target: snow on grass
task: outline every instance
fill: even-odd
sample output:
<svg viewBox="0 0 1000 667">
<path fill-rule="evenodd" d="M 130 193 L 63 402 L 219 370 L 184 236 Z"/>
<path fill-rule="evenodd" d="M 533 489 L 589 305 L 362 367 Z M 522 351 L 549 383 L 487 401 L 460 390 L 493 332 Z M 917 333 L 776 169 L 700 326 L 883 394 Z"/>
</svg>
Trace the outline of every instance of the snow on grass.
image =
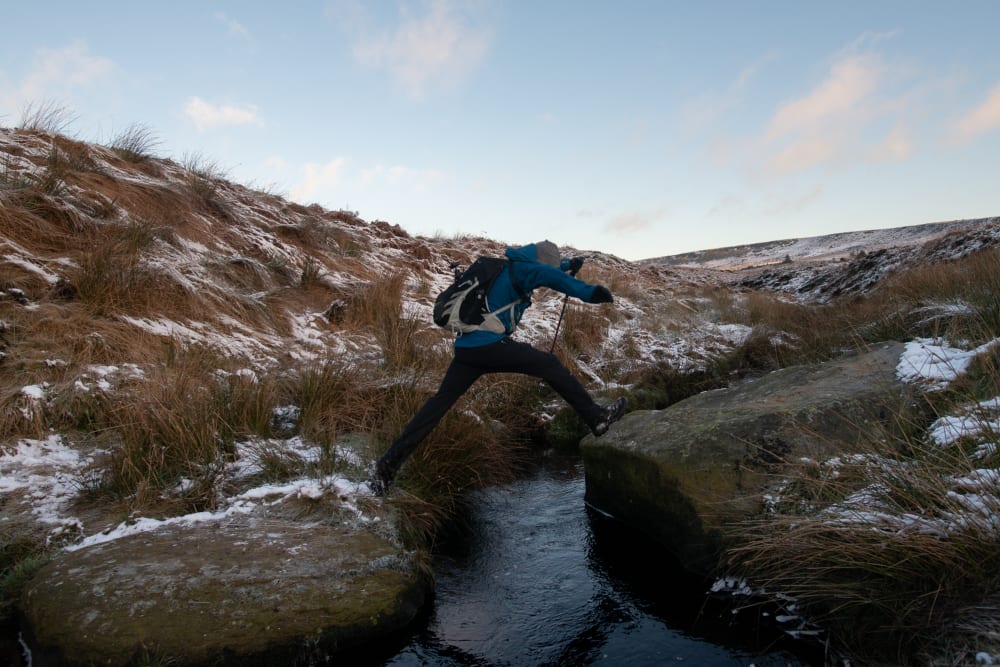
<svg viewBox="0 0 1000 667">
<path fill-rule="evenodd" d="M 114 386 L 111 380 L 117 378 L 128 380 L 135 379 L 142 379 L 146 376 L 142 368 L 135 364 L 123 364 L 119 366 L 99 365 L 90 365 L 85 370 L 74 382 L 74 389 L 84 393 L 89 393 L 95 389 L 105 393 L 112 391 Z"/>
<path fill-rule="evenodd" d="M 0 449 L 0 493 L 35 518 L 35 522 L 50 528 L 49 539 L 72 537 L 86 534 L 86 528 L 81 520 L 72 514 L 72 507 L 83 487 L 86 474 L 94 465 L 94 458 L 83 454 L 59 435 L 54 434 L 43 440 L 25 439 L 17 441 L 12 448 Z M 332 499 L 357 523 L 379 522 L 379 516 L 359 505 L 358 498 L 372 495 L 366 485 L 352 481 L 339 474 L 313 477 L 305 476 L 278 484 L 267 483 L 247 489 L 219 502 L 220 509 L 210 512 L 198 512 L 166 519 L 140 517 L 124 522 L 109 530 L 89 536 L 66 548 L 72 550 L 171 525 L 200 523 L 252 512 L 288 501 Z M 225 480 L 236 484 L 264 473 L 263 458 L 268 452 L 299 465 L 304 471 L 321 463 L 321 448 L 298 437 L 286 439 L 252 440 L 237 444 L 237 459 L 226 467 Z M 143 370 L 132 363 L 122 366 L 90 365 L 75 383 L 77 391 L 111 391 L 114 385 L 108 380 L 114 376 L 143 377 Z M 332 458 L 343 466 L 360 470 L 363 464 L 361 457 L 351 447 L 339 446 L 332 451 Z M 47 385 L 26 385 L 19 392 L 34 402 L 45 401 Z M 293 406 L 286 406 L 275 415 L 284 422 L 294 421 L 299 410 Z"/>
<path fill-rule="evenodd" d="M 905 382 L 920 384 L 927 390 L 939 390 L 944 388 L 952 381 L 965 372 L 977 356 L 993 348 L 1000 342 L 1000 338 L 992 340 L 971 350 L 964 350 L 952 347 L 942 339 L 918 338 L 907 343 L 896 368 L 898 377 Z"/>
<path fill-rule="evenodd" d="M 992 469 L 977 469 L 959 477 L 952 477 L 943 481 L 950 486 L 945 496 L 951 501 L 951 509 L 939 509 L 932 513 L 924 509 L 918 512 L 899 512 L 885 500 L 891 493 L 888 485 L 878 482 L 859 490 L 822 512 L 831 525 L 859 525 L 894 534 L 918 533 L 946 539 L 956 534 L 971 532 L 992 540 L 1000 539 L 1000 471 Z"/>
<path fill-rule="evenodd" d="M 201 512 L 165 519 L 158 519 L 143 517 L 127 522 L 122 523 L 112 529 L 89 536 L 74 544 L 66 546 L 65 551 L 72 551 L 142 533 L 154 531 L 168 526 L 181 524 L 190 525 L 218 520 L 224 518 L 252 512 L 257 506 L 253 503 L 233 503 L 225 510 L 214 512 Z"/>
<path fill-rule="evenodd" d="M 41 385 L 27 385 L 21 388 L 21 393 L 31 399 L 38 401 L 44 400 L 46 393 L 47 384 Z"/>
<path fill-rule="evenodd" d="M 857 491 L 838 503 L 826 509 L 823 514 L 836 524 L 859 524 L 896 533 L 916 532 L 945 538 L 957 532 L 978 531 L 993 539 L 1000 538 L 1000 472 L 993 469 L 975 469 L 963 475 L 943 480 L 953 509 L 944 509 L 934 513 L 900 513 L 885 500 L 890 493 L 887 483 L 877 482 Z M 904 381 L 918 384 L 930 391 L 942 390 L 966 371 L 975 357 L 997 345 L 998 338 L 970 350 L 955 348 L 940 339 L 916 339 L 906 345 L 897 366 L 897 374 Z M 939 417 L 928 429 L 927 436 L 930 441 L 942 447 L 952 445 L 964 438 L 986 438 L 975 451 L 972 458 L 981 458 L 996 451 L 996 433 L 1000 431 L 1000 397 L 970 405 L 957 414 Z M 890 477 L 894 474 L 889 468 L 906 465 L 917 466 L 918 462 L 903 462 L 869 458 L 863 460 L 853 459 L 854 463 L 878 466 Z M 837 466 L 841 459 L 834 459 L 825 464 Z"/>
<path fill-rule="evenodd" d="M 1000 432 L 1000 396 L 960 409 L 958 414 L 942 416 L 932 423 L 928 430 L 928 437 L 930 441 L 942 447 L 948 446 L 964 439 L 981 440 L 970 456 L 975 460 L 996 454 L 997 448 L 997 437 Z"/>
<path fill-rule="evenodd" d="M 220 333 L 218 324 L 194 321 L 183 323 L 165 318 L 145 318 L 122 316 L 123 320 L 136 327 L 149 333 L 178 341 L 184 344 L 201 344 L 216 350 L 224 351 L 235 357 L 273 361 L 271 354 L 275 349 L 282 349 L 284 342 L 276 338 L 272 339 L 259 332 L 249 335 L 233 333 Z"/>
<path fill-rule="evenodd" d="M 41 277 L 46 282 L 51 285 L 56 284 L 60 280 L 59 276 L 53 274 L 37 264 L 23 257 L 8 254 L 2 258 L 7 262 L 20 267 Z"/>
</svg>

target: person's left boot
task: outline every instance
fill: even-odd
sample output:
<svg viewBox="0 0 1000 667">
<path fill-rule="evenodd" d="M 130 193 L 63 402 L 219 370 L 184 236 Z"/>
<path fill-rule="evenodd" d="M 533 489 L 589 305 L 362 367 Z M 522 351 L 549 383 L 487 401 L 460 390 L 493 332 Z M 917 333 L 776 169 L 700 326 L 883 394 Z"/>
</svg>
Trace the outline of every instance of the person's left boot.
<svg viewBox="0 0 1000 667">
<path fill-rule="evenodd" d="M 392 477 L 388 470 L 382 465 L 381 461 L 369 463 L 367 472 L 369 473 L 368 485 L 374 495 L 378 497 L 385 497 L 392 480 Z"/>
<path fill-rule="evenodd" d="M 591 431 L 596 437 L 600 437 L 607 432 L 611 424 L 619 420 L 624 416 L 627 405 L 627 398 L 621 397 L 604 410 L 603 415 L 595 423 L 591 425 Z"/>
</svg>

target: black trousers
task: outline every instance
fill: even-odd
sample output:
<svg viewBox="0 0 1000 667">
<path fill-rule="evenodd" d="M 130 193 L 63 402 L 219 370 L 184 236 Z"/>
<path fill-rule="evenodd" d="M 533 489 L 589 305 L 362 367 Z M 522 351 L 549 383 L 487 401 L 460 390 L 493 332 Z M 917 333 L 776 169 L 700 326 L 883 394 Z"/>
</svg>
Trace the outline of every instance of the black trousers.
<svg viewBox="0 0 1000 667">
<path fill-rule="evenodd" d="M 549 384 L 580 416 L 589 427 L 603 415 L 603 409 L 597 405 L 587 391 L 554 354 L 538 350 L 528 344 L 507 339 L 482 347 L 455 348 L 455 354 L 436 394 L 428 399 L 381 458 L 378 467 L 391 478 L 461 396 L 483 375 L 489 373 L 518 373 L 540 378 Z"/>
</svg>

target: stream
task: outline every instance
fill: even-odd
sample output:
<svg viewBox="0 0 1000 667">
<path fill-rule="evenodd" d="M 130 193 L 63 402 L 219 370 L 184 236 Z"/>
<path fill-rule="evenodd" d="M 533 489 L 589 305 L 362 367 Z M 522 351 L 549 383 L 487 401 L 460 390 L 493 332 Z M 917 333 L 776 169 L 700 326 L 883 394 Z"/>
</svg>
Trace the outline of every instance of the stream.
<svg viewBox="0 0 1000 667">
<path fill-rule="evenodd" d="M 666 551 L 585 505 L 583 468 L 578 457 L 549 457 L 530 477 L 509 485 L 475 493 L 463 529 L 440 545 L 433 558 L 437 589 L 430 610 L 401 648 L 377 664 L 395 667 L 423 666 L 620 665 L 672 665 L 790 667 L 824 664 L 818 646 L 796 644 L 769 622 L 770 617 L 757 609 L 736 611 L 731 602 L 708 595 L 711 582 L 682 571 Z"/>
</svg>

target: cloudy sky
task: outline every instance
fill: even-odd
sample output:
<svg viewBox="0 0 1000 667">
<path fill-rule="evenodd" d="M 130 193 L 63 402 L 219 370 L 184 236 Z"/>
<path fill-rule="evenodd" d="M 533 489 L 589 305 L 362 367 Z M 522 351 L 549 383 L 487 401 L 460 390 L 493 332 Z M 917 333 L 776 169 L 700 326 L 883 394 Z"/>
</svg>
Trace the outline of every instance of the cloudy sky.
<svg viewBox="0 0 1000 667">
<path fill-rule="evenodd" d="M 18 126 L 28 109 L 52 103 L 68 111 L 67 135 L 104 144 L 133 126 L 151 129 L 162 157 L 211 161 L 237 182 L 402 226 L 413 235 L 475 234 L 515 244 L 543 239 L 636 259 L 737 244 L 1000 214 L 1000 52 L 995 48 L 1000 6 L 996 0 L 815 0 L 619 0 L 410 0 L 297 2 L 83 2 L 9 2 L 0 13 L 4 26 L 0 49 L 0 126 Z"/>
</svg>

